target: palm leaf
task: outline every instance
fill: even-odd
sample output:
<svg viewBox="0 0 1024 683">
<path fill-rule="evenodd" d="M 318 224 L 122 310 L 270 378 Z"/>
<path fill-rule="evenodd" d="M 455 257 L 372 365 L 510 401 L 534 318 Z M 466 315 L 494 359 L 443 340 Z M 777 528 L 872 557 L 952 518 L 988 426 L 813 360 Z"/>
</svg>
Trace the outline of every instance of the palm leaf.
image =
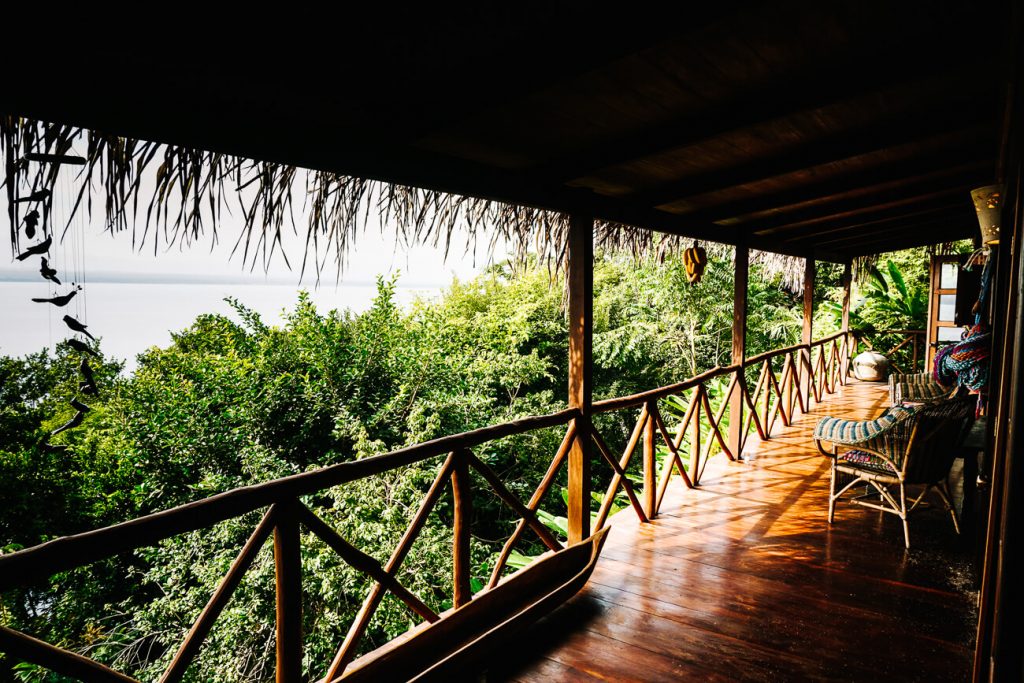
<svg viewBox="0 0 1024 683">
<path fill-rule="evenodd" d="M 905 300 L 909 300 L 909 297 L 906 283 L 900 270 L 892 260 L 887 260 L 887 268 L 890 279 L 895 286 L 901 297 Z"/>
</svg>

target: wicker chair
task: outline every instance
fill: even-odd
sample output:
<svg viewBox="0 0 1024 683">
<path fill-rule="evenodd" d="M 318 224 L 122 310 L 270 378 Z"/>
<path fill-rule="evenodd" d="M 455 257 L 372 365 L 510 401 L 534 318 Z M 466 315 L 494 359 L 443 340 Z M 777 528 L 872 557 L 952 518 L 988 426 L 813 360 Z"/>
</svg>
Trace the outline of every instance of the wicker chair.
<svg viewBox="0 0 1024 683">
<path fill-rule="evenodd" d="M 890 405 L 897 405 L 906 402 L 918 402 L 925 403 L 944 399 L 950 396 L 953 389 L 945 386 L 936 381 L 931 371 L 922 373 L 904 374 L 894 373 L 889 376 L 888 380 L 890 400 Z"/>
<path fill-rule="evenodd" d="M 955 396 L 947 400 L 918 406 L 893 406 L 877 420 L 862 422 L 826 417 L 819 421 L 813 436 L 819 451 L 831 459 L 831 476 L 828 515 L 829 524 L 833 523 L 836 501 L 857 484 L 864 484 L 867 490 L 864 494 L 849 498 L 850 502 L 896 515 L 902 519 L 906 548 L 910 548 L 908 516 L 931 490 L 936 492 L 951 515 L 956 533 L 960 530 L 947 479 L 951 466 L 973 422 L 973 401 Z M 922 485 L 923 491 L 908 505 L 907 486 Z M 840 474 L 849 476 L 851 480 L 838 489 Z M 824 447 L 823 442 L 831 443 L 831 450 Z"/>
</svg>

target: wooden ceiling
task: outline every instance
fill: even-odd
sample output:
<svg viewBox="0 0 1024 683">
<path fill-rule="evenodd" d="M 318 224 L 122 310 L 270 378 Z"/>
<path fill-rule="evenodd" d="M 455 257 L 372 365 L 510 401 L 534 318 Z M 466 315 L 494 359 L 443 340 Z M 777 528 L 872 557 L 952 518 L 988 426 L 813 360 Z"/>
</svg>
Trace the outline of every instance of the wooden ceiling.
<svg viewBox="0 0 1024 683">
<path fill-rule="evenodd" d="M 528 2 L 445 11 L 444 6 L 361 11 L 323 22 L 286 15 L 269 26 L 229 27 L 169 21 L 137 41 L 108 41 L 89 50 L 89 67 L 49 88 L 39 75 L 66 73 L 75 53 L 57 41 L 28 68 L 8 68 L 0 95 L 0 112 L 80 125 L 110 132 L 603 218 L 674 233 L 832 260 L 970 236 L 977 230 L 968 190 L 994 181 L 1001 143 L 1008 18 L 1008 2 L 959 3 L 878 0 L 769 2 L 715 2 L 672 11 L 663 6 Z"/>
</svg>

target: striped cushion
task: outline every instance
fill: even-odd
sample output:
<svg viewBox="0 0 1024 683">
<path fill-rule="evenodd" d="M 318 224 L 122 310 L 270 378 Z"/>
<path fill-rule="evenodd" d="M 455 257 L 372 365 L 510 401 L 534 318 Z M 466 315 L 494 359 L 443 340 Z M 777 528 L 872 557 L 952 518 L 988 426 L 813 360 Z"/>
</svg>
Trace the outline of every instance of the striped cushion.
<svg viewBox="0 0 1024 683">
<path fill-rule="evenodd" d="M 945 397 L 950 394 L 952 390 L 935 382 L 929 383 L 916 383 L 906 384 L 901 382 L 896 385 L 894 395 L 895 402 L 910 401 L 929 401 Z"/>
<path fill-rule="evenodd" d="M 876 455 L 862 451 L 856 450 L 852 450 L 839 454 L 838 459 L 859 469 L 870 470 L 881 474 L 894 475 L 895 471 L 886 461 Z"/>
<path fill-rule="evenodd" d="M 927 372 L 922 373 L 904 374 L 895 374 L 890 376 L 890 382 L 898 382 L 906 384 L 930 384 L 937 383 L 934 377 L 933 373 Z"/>
<path fill-rule="evenodd" d="M 814 438 L 832 443 L 849 445 L 861 443 L 882 435 L 894 426 L 917 412 L 922 406 L 913 406 L 895 405 L 886 410 L 881 416 L 873 420 L 864 421 L 843 419 L 827 416 L 820 419 L 817 424 L 814 431 Z"/>
<path fill-rule="evenodd" d="M 923 373 L 903 374 L 895 373 L 889 376 L 888 384 L 889 388 L 890 404 L 895 405 L 905 400 L 916 401 L 928 401 L 945 396 L 951 390 L 940 385 L 931 372 Z"/>
</svg>

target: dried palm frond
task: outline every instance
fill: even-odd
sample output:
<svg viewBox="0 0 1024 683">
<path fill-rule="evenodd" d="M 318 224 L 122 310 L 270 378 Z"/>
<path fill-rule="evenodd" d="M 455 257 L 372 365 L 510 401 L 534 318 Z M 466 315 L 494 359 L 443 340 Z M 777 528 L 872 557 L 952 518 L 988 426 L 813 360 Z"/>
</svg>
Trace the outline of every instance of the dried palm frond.
<svg viewBox="0 0 1024 683">
<path fill-rule="evenodd" d="M 879 258 L 879 254 L 872 254 L 863 256 L 855 257 L 852 262 L 852 275 L 855 282 L 861 285 L 867 284 L 870 278 L 870 273 L 877 265 Z"/>
<path fill-rule="evenodd" d="M 75 174 L 73 203 L 68 222 L 82 210 L 92 216 L 94 200 L 101 201 L 105 227 L 112 233 L 131 231 L 134 248 L 191 247 L 204 236 L 216 243 L 225 212 L 240 211 L 242 227 L 231 254 L 240 253 L 244 266 L 268 268 L 273 258 L 281 258 L 291 267 L 283 248 L 285 230 L 305 237 L 299 276 L 311 267 L 318 277 L 331 262 L 339 278 L 350 250 L 374 212 L 382 225 L 394 229 L 404 246 L 427 244 L 449 251 L 453 233 L 462 229 L 469 237 L 466 252 L 473 252 L 482 238 L 492 254 L 500 243 L 519 261 L 531 255 L 557 269 L 564 261 L 569 220 L 563 213 L 352 177 L 334 173 L 107 134 L 81 128 L 10 116 L 0 116 L 0 151 L 3 155 L 12 247 L 18 253 L 22 212 L 34 207 L 41 212 L 44 234 L 62 236 L 67 226 L 50 226 L 52 201 L 60 164 L 35 159 L 80 154 L 83 162 Z M 608 252 L 663 258 L 693 245 L 693 239 L 610 222 L 598 222 L 595 227 L 595 246 Z M 769 270 L 783 273 L 786 283 L 798 282 L 803 260 L 759 251 L 756 258 Z M 704 242 L 711 255 L 732 254 L 732 247 Z M 301 213 L 306 225 L 298 225 L 296 215 Z"/>
<path fill-rule="evenodd" d="M 770 275 L 778 274 L 781 278 L 781 286 L 794 293 L 802 293 L 804 286 L 804 280 L 805 258 L 765 251 L 751 250 L 750 259 L 751 264 L 760 264 L 763 270 Z"/>
</svg>

